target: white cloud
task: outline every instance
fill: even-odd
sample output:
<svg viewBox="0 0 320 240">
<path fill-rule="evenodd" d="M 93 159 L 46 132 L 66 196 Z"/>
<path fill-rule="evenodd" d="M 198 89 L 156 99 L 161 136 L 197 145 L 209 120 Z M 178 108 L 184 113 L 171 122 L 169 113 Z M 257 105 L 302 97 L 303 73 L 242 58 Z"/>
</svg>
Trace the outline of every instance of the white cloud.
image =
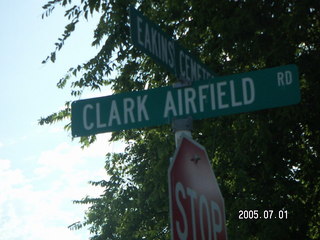
<svg viewBox="0 0 320 240">
<path fill-rule="evenodd" d="M 27 172 L 24 169 L 14 168 L 11 160 L 5 159 L 0 159 L 0 187 L 1 191 L 0 198 L 0 240 L 31 240 L 35 239 L 50 240 L 57 239 L 80 240 L 88 239 L 89 234 L 88 230 L 70 231 L 67 226 L 77 221 L 83 221 L 84 213 L 88 206 L 72 204 L 72 201 L 81 199 L 88 195 L 94 197 L 98 196 L 102 193 L 103 189 L 89 185 L 87 182 L 91 180 L 96 181 L 109 178 L 104 170 L 105 158 L 105 154 L 114 150 L 120 146 L 124 147 L 122 143 L 116 145 L 108 143 L 111 134 L 103 134 L 98 136 L 97 142 L 88 148 L 82 150 L 77 142 L 73 144 L 64 142 L 52 148 L 37 154 L 36 163 L 31 171 Z"/>
<path fill-rule="evenodd" d="M 0 187 L 1 191 L 0 198 L 0 239 L 11 240 L 19 238 L 23 233 L 20 231 L 25 224 L 24 222 L 24 218 L 19 215 L 25 214 L 28 210 L 24 204 L 25 197 L 29 197 L 30 189 L 29 181 L 25 177 L 22 171 L 18 169 L 12 169 L 11 165 L 11 161 L 4 159 L 0 159 Z"/>
<path fill-rule="evenodd" d="M 9 160 L 5 159 L 0 159 L 0 180 L 1 178 L 0 185 L 1 192 L 0 197 L 0 205 L 5 202 L 10 198 L 11 194 L 13 194 L 12 189 L 19 188 L 20 186 L 21 185 L 28 186 L 28 182 L 26 178 L 24 176 L 21 170 L 17 169 L 15 170 L 11 169 L 11 163 Z"/>
<path fill-rule="evenodd" d="M 0 159 L 0 172 L 2 170 L 3 171 L 9 169 L 11 164 L 9 160 L 5 159 Z"/>
</svg>

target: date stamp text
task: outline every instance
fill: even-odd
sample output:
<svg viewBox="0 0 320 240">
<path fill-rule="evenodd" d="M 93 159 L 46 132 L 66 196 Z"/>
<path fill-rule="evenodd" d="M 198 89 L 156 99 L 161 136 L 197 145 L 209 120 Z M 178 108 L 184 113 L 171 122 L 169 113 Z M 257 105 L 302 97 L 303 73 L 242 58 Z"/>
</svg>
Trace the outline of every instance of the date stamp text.
<svg viewBox="0 0 320 240">
<path fill-rule="evenodd" d="M 272 219 L 288 219 L 288 211 L 286 210 L 244 210 L 239 210 L 238 215 L 238 219 L 246 220 L 255 219 L 267 219 L 265 220 Z"/>
</svg>

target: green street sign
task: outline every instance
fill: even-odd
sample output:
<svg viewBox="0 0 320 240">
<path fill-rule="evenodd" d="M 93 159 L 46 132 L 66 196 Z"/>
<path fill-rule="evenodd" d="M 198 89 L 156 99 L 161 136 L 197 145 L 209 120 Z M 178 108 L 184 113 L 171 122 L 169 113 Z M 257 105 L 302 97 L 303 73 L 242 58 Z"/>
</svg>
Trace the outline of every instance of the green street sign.
<svg viewBox="0 0 320 240">
<path fill-rule="evenodd" d="M 190 83 L 194 81 L 209 79 L 217 75 L 207 67 L 197 58 L 193 56 L 185 49 L 179 45 L 177 41 L 174 40 L 161 30 L 161 28 L 139 12 L 135 8 L 131 6 L 130 9 L 131 35 L 133 44 L 139 49 L 151 57 L 159 64 L 166 68 L 170 72 L 176 76 L 180 80 L 185 81 Z"/>
<path fill-rule="evenodd" d="M 194 119 L 201 119 L 265 109 L 295 104 L 300 101 L 300 94 L 298 72 L 296 65 L 288 65 L 279 67 L 238 74 L 214 78 L 206 80 L 194 82 L 192 86 L 182 88 L 164 87 L 148 90 L 131 92 L 96 98 L 76 101 L 72 103 L 72 135 L 75 137 L 82 136 L 86 136 L 99 133 L 154 126 L 165 124 L 171 124 L 172 120 L 176 118 L 185 118 L 190 116 Z"/>
</svg>

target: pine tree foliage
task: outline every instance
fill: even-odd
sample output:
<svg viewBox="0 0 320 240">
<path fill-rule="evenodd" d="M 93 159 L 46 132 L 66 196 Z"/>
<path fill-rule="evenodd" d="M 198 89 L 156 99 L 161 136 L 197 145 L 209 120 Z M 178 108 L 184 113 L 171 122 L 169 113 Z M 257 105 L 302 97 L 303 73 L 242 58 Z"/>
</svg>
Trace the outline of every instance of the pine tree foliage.
<svg viewBox="0 0 320 240">
<path fill-rule="evenodd" d="M 70 21 L 62 35 L 55 44 L 55 48 L 43 62 L 55 61 L 59 52 L 80 21 L 90 20 L 90 14 L 97 13 L 101 16 L 94 33 L 92 46 L 101 46 L 100 52 L 87 62 L 71 68 L 58 82 L 58 87 L 63 88 L 67 83 L 72 85 L 71 98 L 80 96 L 84 89 L 96 90 L 107 85 L 116 93 L 166 86 L 176 81 L 175 77 L 157 65 L 148 57 L 133 46 L 130 39 L 129 9 L 130 3 L 148 17 L 220 75 L 230 74 L 295 63 L 299 67 L 302 101 L 298 105 L 194 122 L 193 138 L 206 147 L 225 200 L 227 225 L 229 239 L 249 240 L 262 239 L 320 239 L 320 108 L 320 0 L 297 1 L 293 0 L 276 1 L 272 0 L 165 0 L 161 1 L 149 0 L 83 0 L 79 1 L 65 0 L 50 0 L 44 6 L 43 17 L 49 17 L 55 7 L 65 7 L 65 15 Z M 113 133 L 112 140 L 122 139 L 128 143 L 126 151 L 120 154 L 107 154 L 105 168 L 111 179 L 90 183 L 105 188 L 104 194 L 97 198 L 87 197 L 74 203 L 82 204 L 91 203 L 83 221 L 72 224 L 71 229 L 89 227 L 93 240 L 108 239 L 170 239 L 168 203 L 167 172 L 170 157 L 174 151 L 173 135 L 169 125 L 155 128 L 137 129 Z M 288 219 L 256 220 L 239 220 L 239 210 L 256 210 L 262 211 L 267 210 L 288 210 Z M 49 124 L 65 119 L 70 119 L 70 100 L 64 110 L 40 119 L 39 124 Z M 80 138 L 82 144 L 88 146 L 95 140 L 95 136 Z M 112 79 L 109 74 L 115 69 L 120 73 Z"/>
</svg>

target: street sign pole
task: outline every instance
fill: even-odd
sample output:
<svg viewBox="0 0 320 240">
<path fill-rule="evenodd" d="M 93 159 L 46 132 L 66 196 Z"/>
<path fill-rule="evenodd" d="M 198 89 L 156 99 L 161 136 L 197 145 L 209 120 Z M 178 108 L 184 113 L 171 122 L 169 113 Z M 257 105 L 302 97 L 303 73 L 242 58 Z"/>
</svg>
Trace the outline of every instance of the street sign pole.
<svg viewBox="0 0 320 240">
<path fill-rule="evenodd" d="M 175 140 L 176 148 L 178 148 L 182 138 L 185 136 L 190 137 L 188 138 L 192 139 L 192 135 L 191 132 L 193 128 L 193 121 L 192 117 L 187 117 L 189 118 L 179 119 L 174 119 L 172 123 L 172 127 L 175 134 Z"/>
</svg>

